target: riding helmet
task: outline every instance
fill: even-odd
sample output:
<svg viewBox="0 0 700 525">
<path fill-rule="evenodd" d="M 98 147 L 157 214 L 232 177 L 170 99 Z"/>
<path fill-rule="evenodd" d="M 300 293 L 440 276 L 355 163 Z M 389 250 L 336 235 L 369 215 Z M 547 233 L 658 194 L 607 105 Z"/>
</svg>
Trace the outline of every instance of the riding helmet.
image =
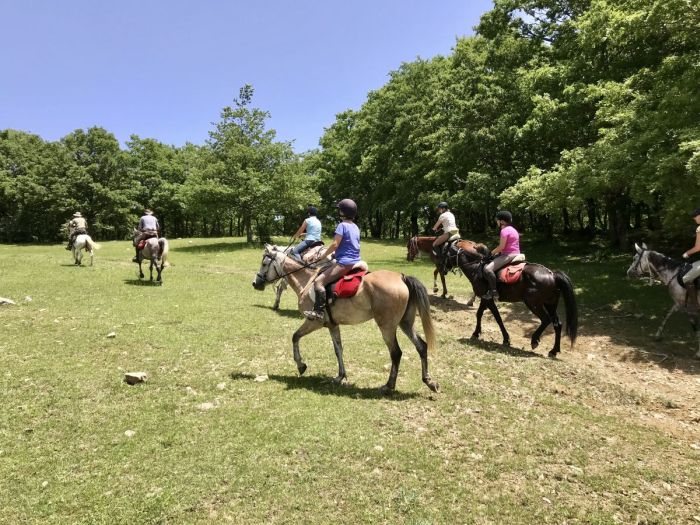
<svg viewBox="0 0 700 525">
<path fill-rule="evenodd" d="M 697 208 L 689 214 L 693 218 L 699 215 L 700 215 L 700 208 Z"/>
<path fill-rule="evenodd" d="M 356 218 L 357 212 L 357 205 L 353 200 L 349 199 L 344 199 L 339 201 L 336 206 L 339 210 L 341 215 L 347 218 L 352 219 Z"/>
<path fill-rule="evenodd" d="M 77 217 L 82 217 L 82 216 L 81 212 L 78 211 L 74 213 L 73 216 L 74 217 L 79 218 Z"/>
<path fill-rule="evenodd" d="M 512 223 L 513 219 L 511 212 L 503 210 L 497 212 L 495 218 L 498 220 L 502 220 L 510 224 Z"/>
<path fill-rule="evenodd" d="M 441 209 L 449 209 L 449 206 L 447 202 L 443 201 L 440 201 L 436 206 L 436 208 Z"/>
<path fill-rule="evenodd" d="M 147 215 L 152 215 L 153 213 L 153 211 L 149 209 L 144 209 L 144 212 L 143 213 Z"/>
<path fill-rule="evenodd" d="M 311 216 L 317 216 L 318 212 L 317 208 L 316 207 L 312 205 L 308 205 L 307 209 L 307 213 Z"/>
</svg>

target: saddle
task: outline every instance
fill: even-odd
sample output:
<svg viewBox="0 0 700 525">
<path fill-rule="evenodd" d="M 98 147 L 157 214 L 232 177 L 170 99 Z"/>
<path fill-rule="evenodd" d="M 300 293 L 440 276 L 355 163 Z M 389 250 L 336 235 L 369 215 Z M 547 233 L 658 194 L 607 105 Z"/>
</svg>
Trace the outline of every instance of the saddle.
<svg viewBox="0 0 700 525">
<path fill-rule="evenodd" d="M 360 287 L 364 276 L 369 273 L 367 263 L 362 260 L 354 265 L 351 271 L 340 279 L 326 285 L 326 290 L 327 304 L 331 304 L 336 298 L 349 298 L 355 296 Z"/>
<path fill-rule="evenodd" d="M 498 271 L 497 276 L 497 280 L 505 284 L 514 284 L 520 281 L 524 267 L 527 265 L 526 259 L 524 254 L 518 254 L 509 264 Z"/>
<path fill-rule="evenodd" d="M 137 244 L 137 248 L 140 250 L 143 250 L 146 244 L 147 239 L 143 239 Z"/>
<path fill-rule="evenodd" d="M 324 241 L 313 241 L 313 242 L 304 248 L 299 254 L 301 257 L 307 251 L 312 248 L 313 248 L 324 245 Z"/>
</svg>

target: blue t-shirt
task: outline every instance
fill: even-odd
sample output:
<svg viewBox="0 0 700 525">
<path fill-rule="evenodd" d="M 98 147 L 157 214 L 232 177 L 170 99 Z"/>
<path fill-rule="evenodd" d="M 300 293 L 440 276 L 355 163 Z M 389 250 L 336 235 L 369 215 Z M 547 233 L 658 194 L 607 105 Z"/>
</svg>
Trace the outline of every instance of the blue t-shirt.
<svg viewBox="0 0 700 525">
<path fill-rule="evenodd" d="M 340 222 L 335 231 L 335 235 L 341 235 L 342 239 L 338 247 L 335 252 L 335 257 L 338 263 L 344 265 L 354 264 L 360 261 L 360 232 L 358 227 L 355 223 L 349 222 Z"/>
<path fill-rule="evenodd" d="M 312 216 L 305 219 L 306 225 L 306 233 L 305 240 L 317 241 L 321 241 L 321 236 L 322 226 L 320 221 L 316 216 Z"/>
</svg>

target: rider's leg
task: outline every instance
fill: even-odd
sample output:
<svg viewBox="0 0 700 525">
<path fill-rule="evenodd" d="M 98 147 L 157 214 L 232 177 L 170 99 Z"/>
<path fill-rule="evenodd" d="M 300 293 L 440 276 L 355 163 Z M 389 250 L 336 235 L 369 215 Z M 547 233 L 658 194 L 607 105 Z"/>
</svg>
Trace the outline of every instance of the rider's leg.
<svg viewBox="0 0 700 525">
<path fill-rule="evenodd" d="M 351 270 L 353 265 L 345 265 L 335 264 L 317 277 L 314 283 L 315 300 L 314 309 L 311 311 L 305 311 L 304 314 L 309 320 L 323 320 L 326 303 L 326 297 L 325 284 L 333 282 L 341 278 Z"/>
<path fill-rule="evenodd" d="M 686 304 L 687 308 L 696 310 L 699 308 L 697 298 L 697 289 L 695 285 L 695 279 L 700 277 L 700 261 L 696 261 L 690 271 L 683 276 L 683 281 L 685 285 L 687 295 L 686 296 Z"/>
<path fill-rule="evenodd" d="M 441 255 L 442 249 L 441 245 L 445 243 L 450 236 L 448 232 L 444 232 L 433 241 L 433 248 L 432 253 L 436 256 Z"/>
<path fill-rule="evenodd" d="M 510 254 L 506 255 L 502 254 L 498 254 L 494 259 L 484 267 L 484 274 L 489 284 L 489 290 L 483 298 L 487 299 L 493 298 L 498 300 L 499 296 L 497 289 L 497 279 L 496 272 L 510 263 L 515 256 L 515 254 Z"/>
<path fill-rule="evenodd" d="M 71 250 L 72 247 L 75 240 L 75 233 L 71 233 L 69 236 L 68 245 L 67 243 L 66 250 Z"/>
<path fill-rule="evenodd" d="M 310 245 L 312 241 L 304 240 L 297 245 L 292 249 L 291 255 L 296 259 L 301 262 L 302 258 L 300 254 Z"/>
<path fill-rule="evenodd" d="M 135 255 L 132 261 L 138 263 L 139 261 L 139 250 L 138 245 L 141 240 L 143 236 L 144 235 L 138 235 L 134 238 L 133 242 L 135 249 Z"/>
</svg>

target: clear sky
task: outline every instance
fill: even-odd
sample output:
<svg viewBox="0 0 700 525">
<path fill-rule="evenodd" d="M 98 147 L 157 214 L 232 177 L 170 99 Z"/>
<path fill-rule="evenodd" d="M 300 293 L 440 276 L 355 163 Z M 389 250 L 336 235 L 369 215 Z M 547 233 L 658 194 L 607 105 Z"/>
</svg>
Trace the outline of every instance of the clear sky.
<svg viewBox="0 0 700 525">
<path fill-rule="evenodd" d="M 0 32 L 3 41 L 0 56 L 0 129 L 11 128 L 35 133 L 47 140 L 56 140 L 76 129 L 102 125 L 123 143 L 132 133 L 178 146 L 188 142 L 203 144 L 222 107 L 232 104 L 241 86 L 249 82 L 255 89 L 253 105 L 272 113 L 267 125 L 277 130 L 279 140 L 293 140 L 297 153 L 317 147 L 319 138 L 341 110 L 360 108 L 369 91 L 381 87 L 402 62 L 449 54 L 458 37 L 472 34 L 481 14 L 491 9 L 492 0 L 263 0 L 244 2 L 233 0 L 0 0 Z"/>
</svg>

